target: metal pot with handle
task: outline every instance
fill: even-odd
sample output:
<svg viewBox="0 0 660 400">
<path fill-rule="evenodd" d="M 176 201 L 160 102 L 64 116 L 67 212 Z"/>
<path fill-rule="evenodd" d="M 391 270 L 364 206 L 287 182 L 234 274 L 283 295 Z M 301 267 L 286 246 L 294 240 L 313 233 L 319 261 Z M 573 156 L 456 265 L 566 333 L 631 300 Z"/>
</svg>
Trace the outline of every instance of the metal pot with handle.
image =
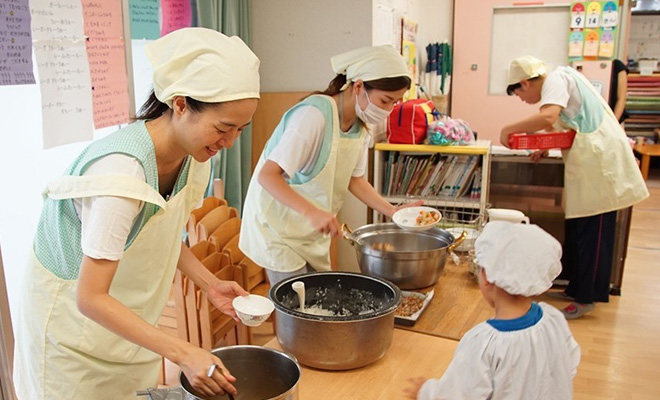
<svg viewBox="0 0 660 400">
<path fill-rule="evenodd" d="M 298 400 L 298 384 L 301 377 L 301 370 L 295 357 L 286 353 L 270 348 L 256 346 L 241 345 L 237 346 L 229 346 L 215 349 L 211 352 L 221 359 L 223 363 L 237 380 L 233 385 L 237 388 L 238 394 L 232 398 L 238 400 Z M 179 376 L 185 400 L 231 400 L 229 395 L 220 395 L 209 397 L 197 393 L 190 384 L 184 374 L 180 372 Z"/>
<path fill-rule="evenodd" d="M 401 302 L 401 291 L 393 284 L 382 279 L 362 274 L 346 272 L 329 271 L 304 274 L 288 278 L 274 285 L 268 295 L 275 305 L 276 315 L 275 321 L 278 341 L 284 350 L 293 354 L 301 364 L 324 370 L 347 370 L 365 366 L 383 357 L 391 345 L 394 328 L 394 312 Z M 301 310 L 298 294 L 292 285 L 297 282 L 302 282 L 305 286 L 305 307 Z"/>
<path fill-rule="evenodd" d="M 363 273 L 385 279 L 395 284 L 401 289 L 417 289 L 427 287 L 435 284 L 443 271 L 447 257 L 452 251 L 462 243 L 466 236 L 464 231 L 456 240 L 449 232 L 437 227 L 421 231 L 415 231 L 403 230 L 393 223 L 365 225 L 353 231 L 346 225 L 342 225 L 342 230 L 349 233 L 343 236 L 355 247 L 360 269 Z"/>
</svg>

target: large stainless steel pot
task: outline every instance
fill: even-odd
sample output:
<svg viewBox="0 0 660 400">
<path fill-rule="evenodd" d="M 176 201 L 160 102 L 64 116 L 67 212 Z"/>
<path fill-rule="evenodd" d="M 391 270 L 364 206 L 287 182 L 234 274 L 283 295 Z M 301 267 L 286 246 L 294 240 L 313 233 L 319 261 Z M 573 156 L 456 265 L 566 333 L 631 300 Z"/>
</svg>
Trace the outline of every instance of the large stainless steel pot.
<svg viewBox="0 0 660 400">
<path fill-rule="evenodd" d="M 219 357 L 230 372 L 237 380 L 233 385 L 237 388 L 238 394 L 232 398 L 236 400 L 298 400 L 298 385 L 301 375 L 300 367 L 294 357 L 278 350 L 263 347 L 246 345 L 244 346 L 231 346 L 214 349 L 212 353 Z M 183 373 L 178 374 L 185 394 L 185 400 L 228 400 L 229 396 L 223 395 L 205 397 L 194 390 Z"/>
<path fill-rule="evenodd" d="M 293 354 L 301 364 L 324 370 L 343 370 L 361 367 L 380 359 L 390 347 L 394 326 L 394 313 L 401 301 L 401 292 L 395 285 L 382 279 L 361 274 L 345 272 L 319 272 L 296 276 L 282 281 L 272 287 L 269 294 L 275 305 L 276 315 L 276 330 L 278 341 L 284 350 Z M 325 316 L 300 312 L 297 295 L 292 288 L 292 282 L 302 281 L 306 286 L 305 307 L 317 306 L 349 315 Z"/>
<path fill-rule="evenodd" d="M 463 241 L 465 234 L 456 239 L 447 231 L 436 227 L 422 231 L 413 231 L 403 230 L 393 223 L 365 225 L 353 231 L 344 225 L 343 228 L 353 235 L 345 235 L 355 247 L 359 266 L 361 271 L 366 274 L 386 279 L 397 285 L 401 289 L 417 289 L 427 287 L 435 284 L 443 271 L 448 254 Z M 393 250 L 382 250 L 382 246 L 371 247 L 376 243 L 386 243 L 394 246 Z"/>
</svg>

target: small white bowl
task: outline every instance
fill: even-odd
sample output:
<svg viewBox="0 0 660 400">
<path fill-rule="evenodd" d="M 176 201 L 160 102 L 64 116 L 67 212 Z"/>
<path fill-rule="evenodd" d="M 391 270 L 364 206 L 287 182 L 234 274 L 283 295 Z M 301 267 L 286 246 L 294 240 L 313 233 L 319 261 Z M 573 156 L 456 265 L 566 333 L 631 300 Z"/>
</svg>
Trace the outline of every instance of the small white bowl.
<svg viewBox="0 0 660 400">
<path fill-rule="evenodd" d="M 436 209 L 424 206 L 418 206 L 414 207 L 407 207 L 399 210 L 393 214 L 392 219 L 393 222 L 402 229 L 416 231 L 427 230 L 436 226 L 442 220 L 442 213 Z M 425 225 L 417 225 L 416 220 L 420 213 L 425 211 L 438 213 L 439 218 L 437 222 Z"/>
<path fill-rule="evenodd" d="M 270 316 L 274 309 L 274 304 L 269 298 L 257 295 L 251 294 L 247 296 L 241 296 L 234 298 L 232 304 L 239 318 L 240 318 L 244 325 L 251 326 L 259 326 Z"/>
</svg>

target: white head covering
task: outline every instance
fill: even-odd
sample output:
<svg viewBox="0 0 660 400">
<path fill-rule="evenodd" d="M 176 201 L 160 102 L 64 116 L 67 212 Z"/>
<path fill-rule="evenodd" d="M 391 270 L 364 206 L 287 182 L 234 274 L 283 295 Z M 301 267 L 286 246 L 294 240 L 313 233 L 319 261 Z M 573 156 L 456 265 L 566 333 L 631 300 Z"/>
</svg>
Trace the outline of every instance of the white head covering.
<svg viewBox="0 0 660 400">
<path fill-rule="evenodd" d="M 260 62 L 256 56 L 238 36 L 228 37 L 215 30 L 203 28 L 184 28 L 172 32 L 146 45 L 145 51 L 154 69 L 153 78 L 154 91 L 157 98 L 171 107 L 173 97 L 178 95 L 190 97 L 201 102 L 216 103 L 248 98 L 259 98 L 259 78 L 258 69 Z"/>
<path fill-rule="evenodd" d="M 347 78 L 347 84 L 341 89 L 343 90 L 351 83 L 360 79 L 364 81 L 403 76 L 411 77 L 404 59 L 395 49 L 388 45 L 382 45 L 380 46 L 371 46 L 355 49 L 335 56 L 331 58 L 331 63 L 333 71 L 338 74 L 345 74 Z"/>
<path fill-rule="evenodd" d="M 511 62 L 509 70 L 507 85 L 513 85 L 519 83 L 521 80 L 534 78 L 546 74 L 547 70 L 545 64 L 540 60 L 532 56 L 523 56 L 515 59 Z"/>
<path fill-rule="evenodd" d="M 561 245 L 555 238 L 536 225 L 520 224 L 502 221 L 495 221 L 487 224 L 475 243 L 477 263 L 485 270 L 488 281 L 512 295 L 534 296 L 542 293 L 550 288 L 554 279 L 558 276 L 562 269 L 560 260 L 562 253 Z"/>
</svg>

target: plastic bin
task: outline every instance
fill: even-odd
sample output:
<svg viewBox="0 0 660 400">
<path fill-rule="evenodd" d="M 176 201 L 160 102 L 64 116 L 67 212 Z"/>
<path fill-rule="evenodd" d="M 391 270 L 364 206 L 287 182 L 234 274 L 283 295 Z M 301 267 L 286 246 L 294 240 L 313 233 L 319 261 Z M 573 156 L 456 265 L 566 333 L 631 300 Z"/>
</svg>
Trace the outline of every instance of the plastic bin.
<svg viewBox="0 0 660 400">
<path fill-rule="evenodd" d="M 567 131 L 565 132 L 539 133 L 535 134 L 527 134 L 523 133 L 513 134 L 509 135 L 509 147 L 512 149 L 522 150 L 526 149 L 533 150 L 563 149 L 567 149 L 571 147 L 576 134 L 576 131 Z"/>
</svg>

